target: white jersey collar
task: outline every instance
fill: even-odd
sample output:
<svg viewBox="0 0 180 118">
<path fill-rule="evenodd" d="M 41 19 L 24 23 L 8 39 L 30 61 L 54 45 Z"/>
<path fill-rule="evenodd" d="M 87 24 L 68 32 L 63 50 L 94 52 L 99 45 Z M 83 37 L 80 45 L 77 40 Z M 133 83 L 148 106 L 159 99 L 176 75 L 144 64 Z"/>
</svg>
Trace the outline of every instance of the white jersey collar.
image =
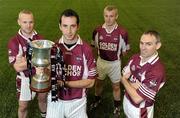
<svg viewBox="0 0 180 118">
<path fill-rule="evenodd" d="M 142 56 L 139 57 L 141 58 L 140 65 L 142 66 L 147 63 L 153 64 L 159 59 L 158 52 L 156 52 L 156 54 L 149 58 L 146 62 L 142 62 Z"/>
<path fill-rule="evenodd" d="M 82 41 L 79 35 L 78 34 L 78 39 L 75 45 L 70 48 L 67 47 L 64 42 L 64 36 L 63 36 L 60 38 L 58 43 L 63 44 L 66 49 L 70 51 L 71 50 L 79 44 L 82 45 Z"/>
<path fill-rule="evenodd" d="M 79 35 L 77 35 L 78 39 L 76 44 L 82 44 L 82 41 Z M 63 43 L 64 45 L 64 36 L 62 35 L 63 36 L 59 39 L 59 43 Z"/>
<path fill-rule="evenodd" d="M 116 28 L 117 30 L 118 24 L 116 23 L 115 22 L 114 26 L 111 31 L 108 31 L 105 23 L 102 25 L 103 26 L 101 27 L 105 29 L 107 33 L 112 33 Z"/>
<path fill-rule="evenodd" d="M 28 41 L 26 42 L 32 42 L 29 40 L 30 39 L 26 37 L 22 34 L 20 29 L 19 28 L 18 34 L 26 40 Z M 31 39 L 33 39 L 33 36 L 38 34 L 37 33 L 34 29 L 32 36 L 31 35 Z"/>
</svg>

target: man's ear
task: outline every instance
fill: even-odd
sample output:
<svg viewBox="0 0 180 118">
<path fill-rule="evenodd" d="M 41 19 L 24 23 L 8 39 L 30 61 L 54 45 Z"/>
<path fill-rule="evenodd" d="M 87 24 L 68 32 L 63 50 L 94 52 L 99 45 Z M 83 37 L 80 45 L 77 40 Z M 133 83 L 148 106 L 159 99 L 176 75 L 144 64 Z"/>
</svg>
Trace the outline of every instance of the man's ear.
<svg viewBox="0 0 180 118">
<path fill-rule="evenodd" d="M 77 25 L 77 29 L 79 30 L 80 29 L 80 25 Z"/>
<path fill-rule="evenodd" d="M 157 42 L 156 47 L 157 51 L 161 46 L 161 42 Z"/>
<path fill-rule="evenodd" d="M 116 18 L 117 21 L 119 15 L 117 13 Z"/>
<path fill-rule="evenodd" d="M 59 28 L 61 31 L 61 24 L 59 22 Z"/>
<path fill-rule="evenodd" d="M 20 20 L 18 18 L 17 21 L 18 25 L 20 25 Z"/>
</svg>

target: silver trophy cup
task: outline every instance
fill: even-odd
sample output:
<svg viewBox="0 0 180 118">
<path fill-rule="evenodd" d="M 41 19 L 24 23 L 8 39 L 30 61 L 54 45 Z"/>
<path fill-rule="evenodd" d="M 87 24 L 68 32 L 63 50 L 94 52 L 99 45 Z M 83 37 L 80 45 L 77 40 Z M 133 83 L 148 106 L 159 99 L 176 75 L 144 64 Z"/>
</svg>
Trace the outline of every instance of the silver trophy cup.
<svg viewBox="0 0 180 118">
<path fill-rule="evenodd" d="M 50 58 L 51 48 L 54 43 L 52 41 L 46 40 L 33 40 L 30 45 L 32 49 L 32 59 L 31 61 L 33 66 L 37 67 L 36 74 L 32 76 L 31 83 L 30 87 L 32 91 L 39 92 L 48 92 L 50 88 L 50 70 L 50 65 L 51 63 Z"/>
</svg>

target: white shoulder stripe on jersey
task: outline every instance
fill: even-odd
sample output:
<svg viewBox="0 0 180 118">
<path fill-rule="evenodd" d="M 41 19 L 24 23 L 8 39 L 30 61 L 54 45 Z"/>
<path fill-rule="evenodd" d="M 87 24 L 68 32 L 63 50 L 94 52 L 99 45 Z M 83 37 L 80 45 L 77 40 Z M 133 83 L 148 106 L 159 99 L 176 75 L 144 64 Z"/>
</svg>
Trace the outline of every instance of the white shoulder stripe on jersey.
<svg viewBox="0 0 180 118">
<path fill-rule="evenodd" d="M 154 100 L 155 94 L 150 91 L 143 86 L 141 85 L 139 89 L 139 91 L 147 97 L 153 100 Z"/>
<path fill-rule="evenodd" d="M 146 92 L 141 89 L 138 90 L 145 96 L 154 101 L 155 101 L 153 97 L 146 94 Z"/>
<path fill-rule="evenodd" d="M 144 89 L 148 92 L 155 96 L 156 94 L 156 92 L 154 90 L 150 89 L 147 87 L 144 86 L 146 85 L 141 85 L 143 89 Z"/>
</svg>

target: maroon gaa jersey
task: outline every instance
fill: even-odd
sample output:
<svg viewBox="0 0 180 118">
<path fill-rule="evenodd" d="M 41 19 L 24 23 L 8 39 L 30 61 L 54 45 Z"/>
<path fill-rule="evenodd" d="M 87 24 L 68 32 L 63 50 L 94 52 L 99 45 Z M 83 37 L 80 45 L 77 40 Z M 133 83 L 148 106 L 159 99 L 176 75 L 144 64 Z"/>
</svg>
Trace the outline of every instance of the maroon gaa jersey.
<svg viewBox="0 0 180 118">
<path fill-rule="evenodd" d="M 155 97 L 160 88 L 164 85 L 165 81 L 165 69 L 162 63 L 160 62 L 158 54 L 157 54 L 149 59 L 148 62 L 143 64 L 141 61 L 141 58 L 139 54 L 135 54 L 137 55 L 132 56 L 128 64 L 123 70 L 126 74 L 127 71 L 130 71 L 131 73 L 131 75 L 129 79 L 132 83 L 138 80 L 141 84 L 141 86 L 137 89 L 137 93 L 145 100 L 140 103 L 141 104 L 135 104 L 132 100 L 130 96 L 129 96 L 127 92 L 126 93 L 127 98 L 128 98 L 133 105 L 140 108 L 144 108 L 153 105 L 155 100 Z"/>
<path fill-rule="evenodd" d="M 63 36 L 59 41 L 59 43 L 58 44 L 63 54 L 65 66 L 65 69 L 66 81 L 74 81 L 84 79 L 94 79 L 96 75 L 96 67 L 95 63 L 96 63 L 94 58 L 93 55 L 91 48 L 87 43 L 83 41 L 79 38 L 76 44 L 70 48 L 69 48 L 65 45 L 63 41 Z M 67 90 L 65 91 L 61 89 L 60 88 L 59 94 L 59 98 L 63 100 L 69 100 L 81 98 L 85 96 L 86 96 L 86 88 L 67 88 Z"/>
<path fill-rule="evenodd" d="M 8 44 L 8 54 L 9 62 L 10 64 L 14 64 L 16 60 L 16 56 L 19 55 L 25 56 L 26 54 L 27 49 L 27 45 L 30 40 L 23 36 L 20 32 L 20 30 L 15 36 L 11 38 Z M 35 32 L 34 33 L 34 34 L 32 38 L 32 40 L 36 40 L 43 39 L 43 37 Z M 28 70 L 25 70 L 23 71 L 27 78 L 28 74 Z"/>
<path fill-rule="evenodd" d="M 105 27 L 105 25 L 100 26 L 95 29 L 93 33 L 93 40 L 92 45 L 98 48 L 98 53 L 101 58 L 108 61 L 112 61 L 119 60 L 121 53 L 121 52 L 125 52 L 129 50 L 130 48 L 128 40 L 128 34 L 125 29 L 124 29 L 116 24 L 113 30 L 109 32 L 107 30 Z"/>
</svg>

